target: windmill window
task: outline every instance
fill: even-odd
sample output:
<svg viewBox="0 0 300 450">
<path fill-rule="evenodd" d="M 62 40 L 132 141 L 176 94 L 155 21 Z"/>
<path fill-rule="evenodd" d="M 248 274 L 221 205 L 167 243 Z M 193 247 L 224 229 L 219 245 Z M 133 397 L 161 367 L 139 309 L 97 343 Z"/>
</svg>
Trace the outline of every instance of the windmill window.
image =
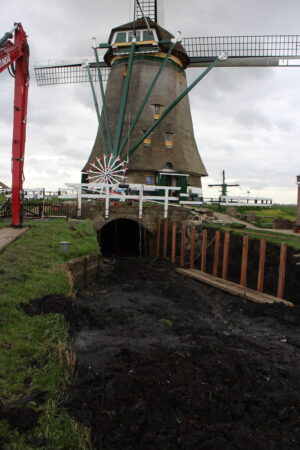
<svg viewBox="0 0 300 450">
<path fill-rule="evenodd" d="M 143 41 L 150 41 L 155 40 L 154 36 L 153 31 L 145 30 L 143 32 Z"/>
<path fill-rule="evenodd" d="M 166 132 L 165 134 L 164 132 L 165 143 L 165 147 L 168 148 L 172 148 L 173 146 L 173 134 L 168 132 Z"/>
<path fill-rule="evenodd" d="M 151 146 L 152 142 L 152 134 L 150 133 L 144 140 L 143 142 L 144 146 Z M 143 130 L 143 132 L 141 133 L 145 134 L 147 130 Z"/>
<path fill-rule="evenodd" d="M 161 105 L 156 104 L 152 105 L 154 106 L 154 119 L 158 119 L 160 117 L 161 113 Z"/>
<path fill-rule="evenodd" d="M 136 38 L 138 42 L 149 41 L 158 41 L 156 30 L 151 30 L 150 32 L 147 28 L 143 30 L 136 30 Z M 113 43 L 119 43 L 132 42 L 133 36 L 133 31 L 121 31 L 123 32 L 119 32 L 115 33 L 113 40 Z"/>
<path fill-rule="evenodd" d="M 142 39 L 141 34 L 142 36 L 142 32 L 139 30 L 137 30 L 136 33 L 136 39 L 137 41 L 141 41 Z M 133 36 L 134 35 L 133 32 L 129 32 L 128 35 L 128 42 L 132 42 Z"/>
<path fill-rule="evenodd" d="M 145 178 L 145 184 L 148 185 L 153 185 L 154 179 L 154 177 L 149 175 L 146 175 Z"/>
<path fill-rule="evenodd" d="M 117 33 L 116 36 L 115 41 L 116 43 L 121 42 L 126 42 L 127 40 L 127 33 L 125 32 L 119 32 L 121 33 Z"/>
</svg>

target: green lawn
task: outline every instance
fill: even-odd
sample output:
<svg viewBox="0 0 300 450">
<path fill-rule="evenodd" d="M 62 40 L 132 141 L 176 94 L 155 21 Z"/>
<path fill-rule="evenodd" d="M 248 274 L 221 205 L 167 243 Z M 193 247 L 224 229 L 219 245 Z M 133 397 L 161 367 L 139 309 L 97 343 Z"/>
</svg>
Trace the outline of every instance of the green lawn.
<svg viewBox="0 0 300 450">
<path fill-rule="evenodd" d="M 204 228 L 209 228 L 220 229 L 226 231 L 230 231 L 244 235 L 250 235 L 248 236 L 257 239 L 264 238 L 268 241 L 276 244 L 280 244 L 283 242 L 292 247 L 296 249 L 300 249 L 300 234 L 287 234 L 281 233 L 274 231 L 269 231 L 262 229 L 246 228 L 240 229 L 236 229 L 234 226 L 232 227 L 228 224 L 222 226 L 219 224 L 204 223 Z"/>
<path fill-rule="evenodd" d="M 0 449 L 32 449 L 29 438 L 43 438 L 46 443 L 42 448 L 57 449 L 82 449 L 89 448 L 88 431 L 76 423 L 59 405 L 64 395 L 64 390 L 71 379 L 74 366 L 73 356 L 69 340 L 68 327 L 62 315 L 51 314 L 28 317 L 20 307 L 20 303 L 48 294 L 62 293 L 68 295 L 70 290 L 66 274 L 56 266 L 69 259 L 98 251 L 96 236 L 90 221 L 77 222 L 56 220 L 54 221 L 33 221 L 25 223 L 31 229 L 0 254 L 0 278 L 1 282 L 0 299 L 0 403 L 8 404 L 24 397 L 37 389 L 46 390 L 46 401 L 41 405 L 30 405 L 40 412 L 38 427 L 28 434 L 22 434 L 11 428 L 4 420 L 0 421 Z M 59 244 L 62 240 L 72 242 L 70 252 L 67 256 L 61 253 Z"/>
</svg>

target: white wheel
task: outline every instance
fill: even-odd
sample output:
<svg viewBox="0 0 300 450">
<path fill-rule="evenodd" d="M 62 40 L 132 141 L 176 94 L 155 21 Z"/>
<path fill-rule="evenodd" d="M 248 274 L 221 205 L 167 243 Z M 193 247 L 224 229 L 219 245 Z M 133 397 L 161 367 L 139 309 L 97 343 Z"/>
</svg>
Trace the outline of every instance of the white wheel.
<svg viewBox="0 0 300 450">
<path fill-rule="evenodd" d="M 113 184 L 122 183 L 125 181 L 126 167 L 126 163 L 117 156 L 111 155 L 102 155 L 101 157 L 97 157 L 95 161 L 91 163 L 87 171 L 88 179 L 88 183 L 96 183 Z"/>
</svg>

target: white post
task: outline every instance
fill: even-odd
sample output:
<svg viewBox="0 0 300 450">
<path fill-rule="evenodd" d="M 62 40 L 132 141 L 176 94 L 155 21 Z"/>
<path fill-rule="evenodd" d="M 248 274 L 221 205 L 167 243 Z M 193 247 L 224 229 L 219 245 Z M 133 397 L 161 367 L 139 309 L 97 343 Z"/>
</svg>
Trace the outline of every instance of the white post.
<svg viewBox="0 0 300 450">
<path fill-rule="evenodd" d="M 139 193 L 139 219 L 142 219 L 143 213 L 143 185 L 141 185 Z"/>
<path fill-rule="evenodd" d="M 167 218 L 168 216 L 168 203 L 169 193 L 169 189 L 167 188 L 165 188 L 165 193 L 164 210 L 164 218 Z"/>
<path fill-rule="evenodd" d="M 110 188 L 108 184 L 105 187 L 106 191 L 105 194 L 106 192 L 105 199 L 105 218 L 108 218 L 109 216 L 109 209 L 110 199 L 109 201 Z"/>
<path fill-rule="evenodd" d="M 81 197 L 81 186 L 78 186 L 77 189 L 77 217 L 81 217 L 82 200 Z"/>
</svg>

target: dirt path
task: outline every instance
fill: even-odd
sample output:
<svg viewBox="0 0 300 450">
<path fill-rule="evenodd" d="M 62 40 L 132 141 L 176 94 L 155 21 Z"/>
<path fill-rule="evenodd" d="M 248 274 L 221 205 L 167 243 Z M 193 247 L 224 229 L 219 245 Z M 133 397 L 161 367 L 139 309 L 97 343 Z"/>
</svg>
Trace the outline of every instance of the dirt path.
<svg viewBox="0 0 300 450">
<path fill-rule="evenodd" d="M 148 262 L 135 259 L 121 259 L 107 264 L 97 285 L 78 298 L 75 304 L 61 297 L 53 297 L 33 302 L 30 313 L 57 311 L 64 312 L 70 323 L 74 346 L 77 354 L 77 380 L 71 388 L 65 405 L 77 419 L 91 428 L 93 444 L 96 449 L 191 450 L 264 449 L 295 450 L 300 448 L 300 307 L 288 308 L 282 306 L 258 305 L 241 300 L 181 276 L 165 261 Z"/>
</svg>

